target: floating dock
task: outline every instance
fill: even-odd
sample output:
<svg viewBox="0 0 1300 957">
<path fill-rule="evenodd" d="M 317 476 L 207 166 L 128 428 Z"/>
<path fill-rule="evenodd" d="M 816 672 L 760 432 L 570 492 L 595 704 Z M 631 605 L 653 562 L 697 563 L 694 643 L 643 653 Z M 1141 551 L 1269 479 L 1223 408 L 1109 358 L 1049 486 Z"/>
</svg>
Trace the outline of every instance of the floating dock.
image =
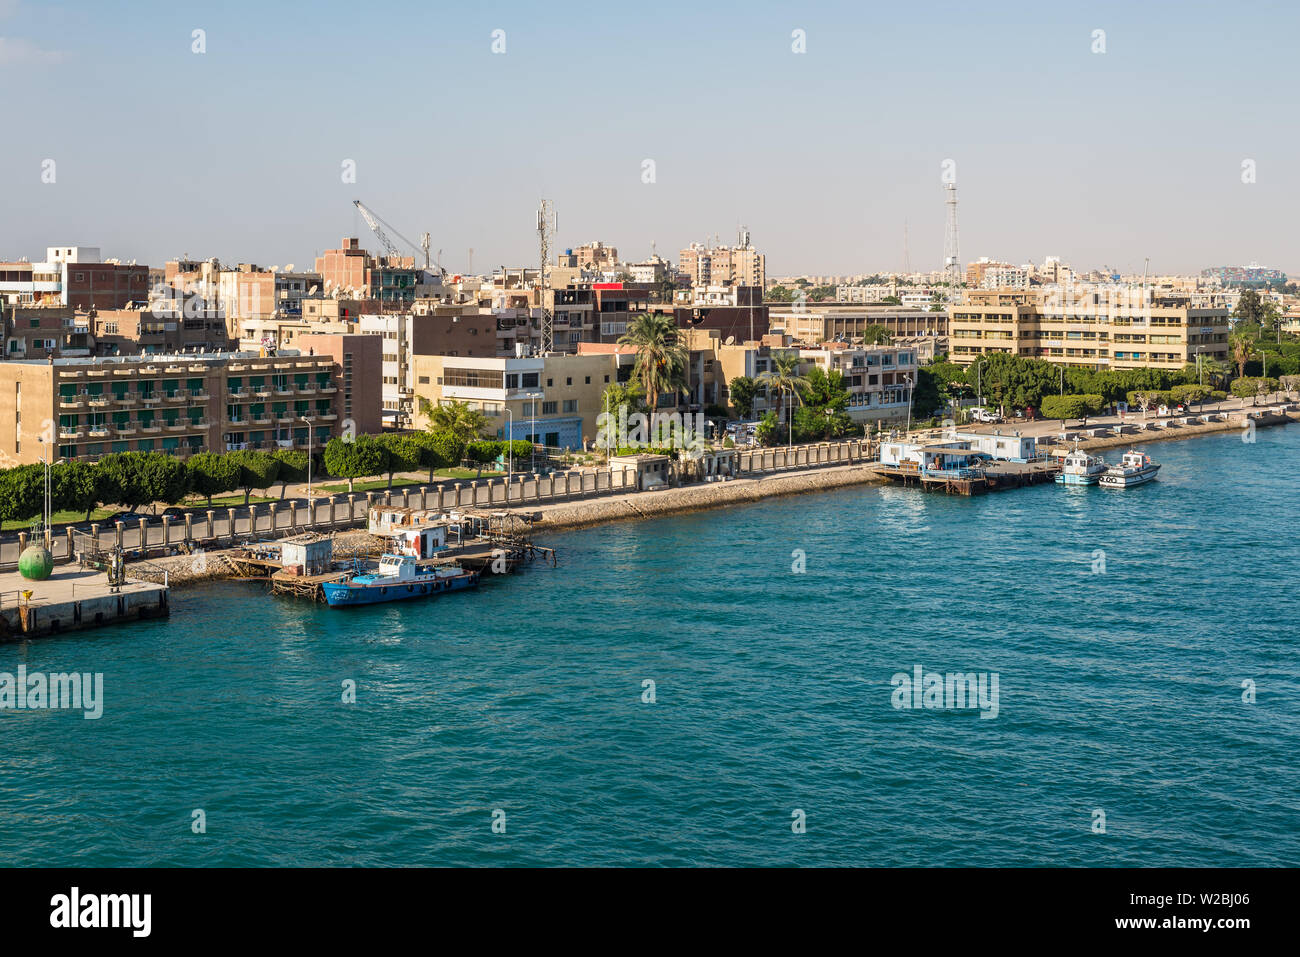
<svg viewBox="0 0 1300 957">
<path fill-rule="evenodd" d="M 165 585 L 128 579 L 119 585 L 112 585 L 106 573 L 70 564 L 56 567 L 50 577 L 42 581 L 24 579 L 18 572 L 0 572 L 0 640 L 16 640 L 137 620 L 167 617 L 169 613 L 169 588 Z"/>
</svg>

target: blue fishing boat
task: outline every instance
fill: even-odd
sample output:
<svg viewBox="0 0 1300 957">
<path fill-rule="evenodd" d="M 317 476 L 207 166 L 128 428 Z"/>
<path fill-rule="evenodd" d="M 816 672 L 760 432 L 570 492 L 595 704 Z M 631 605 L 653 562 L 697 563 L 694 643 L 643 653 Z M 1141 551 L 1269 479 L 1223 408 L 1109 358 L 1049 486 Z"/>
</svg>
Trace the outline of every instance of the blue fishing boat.
<svg viewBox="0 0 1300 957">
<path fill-rule="evenodd" d="M 419 566 L 413 556 L 386 553 L 382 558 L 377 572 L 351 575 L 339 582 L 326 582 L 321 585 L 327 605 L 337 607 L 379 603 L 434 596 L 440 593 L 477 587 L 480 572 L 466 570 L 457 565 L 435 566 Z"/>
</svg>

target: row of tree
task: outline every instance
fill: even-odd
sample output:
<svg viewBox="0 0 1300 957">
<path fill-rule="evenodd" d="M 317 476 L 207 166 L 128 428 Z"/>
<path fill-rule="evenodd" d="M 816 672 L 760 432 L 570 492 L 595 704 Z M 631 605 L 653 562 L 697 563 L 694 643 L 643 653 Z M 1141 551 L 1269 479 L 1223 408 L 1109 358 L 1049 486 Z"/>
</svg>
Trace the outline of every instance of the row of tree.
<svg viewBox="0 0 1300 957">
<path fill-rule="evenodd" d="M 129 511 L 158 502 L 179 503 L 192 494 L 204 495 L 210 503 L 212 494 L 243 490 L 246 502 L 252 490 L 270 488 L 278 481 L 286 483 L 305 480 L 309 461 L 306 453 L 292 448 L 273 451 L 243 450 L 224 453 L 201 452 L 185 460 L 164 452 L 124 452 L 105 455 L 96 462 L 63 462 L 50 466 L 51 511 L 83 512 L 88 520 L 95 508 L 112 505 L 125 506 Z M 45 498 L 45 465 L 35 464 L 0 470 L 0 520 L 29 520 L 43 514 Z"/>
<path fill-rule="evenodd" d="M 214 495 L 243 491 L 245 505 L 254 490 L 266 490 L 280 482 L 282 499 L 289 484 L 305 482 L 309 474 L 308 453 L 296 449 L 248 450 L 201 452 L 183 460 L 164 452 L 124 452 L 105 455 L 96 462 L 63 462 L 50 466 L 51 511 L 84 513 L 88 521 L 96 507 L 118 505 L 131 511 L 157 503 L 178 503 L 193 495 L 204 498 L 210 507 Z M 462 437 L 454 429 L 331 439 L 321 457 L 327 475 L 347 479 L 351 490 L 357 478 L 386 474 L 390 488 L 394 474 L 428 468 L 431 483 L 437 470 L 455 467 L 468 460 L 481 468 L 509 454 L 519 462 L 531 458 L 533 443 L 519 440 L 511 442 Z M 35 464 L 0 470 L 0 521 L 33 519 L 43 514 L 45 498 L 45 465 Z"/>
</svg>

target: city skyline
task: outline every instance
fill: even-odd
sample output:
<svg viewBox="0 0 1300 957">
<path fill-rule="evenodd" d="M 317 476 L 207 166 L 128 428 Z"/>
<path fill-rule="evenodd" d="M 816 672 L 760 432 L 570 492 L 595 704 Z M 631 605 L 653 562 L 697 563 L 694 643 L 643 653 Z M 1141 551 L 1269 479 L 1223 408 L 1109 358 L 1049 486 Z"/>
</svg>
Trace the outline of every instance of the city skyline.
<svg viewBox="0 0 1300 957">
<path fill-rule="evenodd" d="M 351 201 L 359 197 L 409 238 L 427 231 L 448 270 L 480 272 L 537 261 L 534 211 L 544 195 L 560 213 L 553 251 L 604 239 L 633 261 L 717 236 L 726 245 L 743 223 L 767 258 L 769 276 L 901 271 L 906 228 L 912 270 L 937 270 L 943 265 L 945 160 L 955 163 L 963 262 L 985 256 L 1017 263 L 1056 255 L 1078 267 L 1167 274 L 1247 261 L 1300 272 L 1284 230 L 1296 203 L 1282 177 L 1298 137 L 1275 119 L 1286 114 L 1284 30 L 1258 27 L 1296 19 L 1295 12 L 1248 4 L 1230 12 L 1192 4 L 1173 15 L 1097 3 L 1078 13 L 1029 7 L 974 11 L 943 3 L 921 9 L 868 11 L 841 4 L 746 6 L 745 14 L 668 4 L 652 15 L 595 5 L 533 11 L 513 4 L 471 11 L 397 3 L 389 16 L 342 16 L 334 3 L 292 12 L 240 2 L 224 8 L 148 3 L 129 20 L 89 3 L 0 2 L 0 78 L 17 102 L 65 104 L 64 122 L 30 123 L 0 154 L 5 199 L 0 258 L 38 257 L 48 245 L 97 245 L 109 256 L 157 265 L 182 255 L 303 268 L 346 235 L 378 249 Z"/>
</svg>

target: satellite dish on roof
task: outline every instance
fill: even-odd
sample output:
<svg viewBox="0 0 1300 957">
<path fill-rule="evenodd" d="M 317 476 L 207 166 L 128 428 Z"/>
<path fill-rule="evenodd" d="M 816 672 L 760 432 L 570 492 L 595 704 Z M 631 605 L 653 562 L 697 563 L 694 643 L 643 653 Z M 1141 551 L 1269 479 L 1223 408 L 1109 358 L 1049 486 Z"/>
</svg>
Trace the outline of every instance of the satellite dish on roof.
<svg viewBox="0 0 1300 957">
<path fill-rule="evenodd" d="M 319 287 L 318 285 L 312 285 L 308 291 L 308 296 L 314 296 L 316 293 Z"/>
<path fill-rule="evenodd" d="M 285 269 L 286 272 L 294 272 L 294 264 L 290 263 L 291 264 L 286 264 Z"/>
<path fill-rule="evenodd" d="M 734 335 L 728 337 L 725 342 L 725 345 L 735 345 L 735 339 Z"/>
</svg>

